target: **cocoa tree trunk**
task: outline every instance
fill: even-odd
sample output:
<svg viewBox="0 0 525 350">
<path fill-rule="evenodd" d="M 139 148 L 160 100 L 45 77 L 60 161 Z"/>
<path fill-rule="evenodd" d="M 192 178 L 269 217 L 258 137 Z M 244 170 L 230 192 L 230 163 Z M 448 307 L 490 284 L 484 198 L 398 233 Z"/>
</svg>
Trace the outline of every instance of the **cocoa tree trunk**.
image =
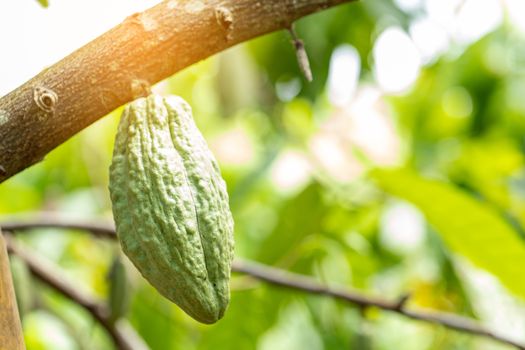
<svg viewBox="0 0 525 350">
<path fill-rule="evenodd" d="M 3 234 L 0 229 L 0 349 L 19 350 L 24 350 L 25 348 L 21 324 L 15 295 L 13 285 L 9 262 L 8 254 Z"/>
</svg>

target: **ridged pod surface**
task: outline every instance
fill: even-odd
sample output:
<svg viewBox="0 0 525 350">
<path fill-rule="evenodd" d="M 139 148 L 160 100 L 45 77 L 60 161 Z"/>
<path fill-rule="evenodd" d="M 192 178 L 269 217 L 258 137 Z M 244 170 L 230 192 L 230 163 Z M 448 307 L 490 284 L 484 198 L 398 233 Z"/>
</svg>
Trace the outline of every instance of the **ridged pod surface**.
<svg viewBox="0 0 525 350">
<path fill-rule="evenodd" d="M 233 251 L 233 221 L 229 207 L 226 187 L 217 163 L 206 142 L 194 123 L 190 106 L 181 98 L 174 96 L 165 97 L 152 95 L 132 102 L 124 110 L 118 129 L 110 172 L 110 191 L 118 236 L 124 252 L 148 281 L 163 295 L 181 307 L 184 311 L 197 320 L 204 323 L 214 323 L 222 317 L 229 302 L 229 282 Z"/>
</svg>

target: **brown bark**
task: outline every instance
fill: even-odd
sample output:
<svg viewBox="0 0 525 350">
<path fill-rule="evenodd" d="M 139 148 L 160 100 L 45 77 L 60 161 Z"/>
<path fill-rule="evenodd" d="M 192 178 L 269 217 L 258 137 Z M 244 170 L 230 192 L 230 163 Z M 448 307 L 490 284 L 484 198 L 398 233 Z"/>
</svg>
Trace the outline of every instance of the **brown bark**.
<svg viewBox="0 0 525 350">
<path fill-rule="evenodd" d="M 0 350 L 21 350 L 25 349 L 24 341 L 16 299 L 14 291 L 9 262 L 6 246 L 2 232 L 0 231 Z"/>
<path fill-rule="evenodd" d="M 120 24 L 44 71 L 0 100 L 0 182 L 41 160 L 50 151 L 84 128 L 116 108 L 132 100 L 148 91 L 149 86 L 192 64 L 234 45 L 264 34 L 289 27 L 296 20 L 311 13 L 354 0 L 210 0 L 206 1 L 166 0 L 152 8 L 129 17 Z"/>
</svg>

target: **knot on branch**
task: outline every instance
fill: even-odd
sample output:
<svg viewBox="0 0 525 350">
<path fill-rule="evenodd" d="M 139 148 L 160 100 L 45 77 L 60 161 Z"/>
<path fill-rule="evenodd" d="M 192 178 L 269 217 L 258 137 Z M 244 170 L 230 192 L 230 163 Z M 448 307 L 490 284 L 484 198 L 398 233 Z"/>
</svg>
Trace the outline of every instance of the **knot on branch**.
<svg viewBox="0 0 525 350">
<path fill-rule="evenodd" d="M 147 81 L 143 79 L 133 79 L 131 82 L 131 92 L 134 99 L 138 99 L 137 98 L 149 96 L 152 92 L 151 91 L 151 84 Z"/>
<path fill-rule="evenodd" d="M 407 303 L 410 299 L 411 298 L 411 294 L 410 293 L 406 293 L 406 294 L 401 295 L 396 302 L 393 310 L 400 312 L 402 312 L 404 309 Z"/>
<path fill-rule="evenodd" d="M 58 101 L 58 96 L 53 90 L 43 87 L 35 87 L 33 93 L 34 101 L 40 110 L 47 113 L 53 113 L 55 109 L 56 105 Z"/>
<path fill-rule="evenodd" d="M 215 9 L 215 16 L 218 24 L 225 30 L 226 34 L 226 40 L 228 41 L 232 40 L 233 23 L 234 21 L 232 12 L 227 8 L 223 6 L 220 6 Z"/>
</svg>

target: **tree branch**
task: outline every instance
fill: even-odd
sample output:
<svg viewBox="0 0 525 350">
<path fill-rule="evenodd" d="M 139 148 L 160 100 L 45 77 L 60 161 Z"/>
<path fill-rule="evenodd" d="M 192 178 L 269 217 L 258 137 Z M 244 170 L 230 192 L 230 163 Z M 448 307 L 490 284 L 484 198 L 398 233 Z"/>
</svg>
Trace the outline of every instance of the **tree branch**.
<svg viewBox="0 0 525 350">
<path fill-rule="evenodd" d="M 363 308 L 374 307 L 387 311 L 396 313 L 409 318 L 442 326 L 454 330 L 491 339 L 497 342 L 509 345 L 521 350 L 525 350 L 525 345 L 489 330 L 472 319 L 448 313 L 425 310 L 414 311 L 406 308 L 408 296 L 404 295 L 396 300 L 387 300 L 366 295 L 362 293 L 340 288 L 323 285 L 312 278 L 246 260 L 236 259 L 233 264 L 232 271 L 245 274 L 255 278 L 278 286 L 331 297 Z M 82 228 L 89 232 L 105 231 L 104 237 L 116 239 L 116 234 L 112 225 L 91 224 L 87 223 L 67 225 L 73 221 L 63 221 L 53 217 L 44 217 L 43 225 L 39 225 L 39 221 L 9 222 L 1 223 L 0 227 L 5 230 L 26 230 L 41 227 L 71 228 L 76 229 Z"/>
<path fill-rule="evenodd" d="M 130 326 L 125 322 L 113 324 L 110 322 L 109 315 L 107 308 L 90 296 L 86 294 L 61 277 L 60 271 L 48 261 L 41 258 L 28 249 L 18 244 L 8 236 L 5 236 L 6 245 L 9 252 L 17 256 L 25 262 L 33 275 L 82 307 L 90 313 L 106 330 L 114 342 L 117 348 L 121 350 L 144 350 L 148 348 Z"/>
<path fill-rule="evenodd" d="M 290 27 L 293 22 L 306 15 L 354 0 L 224 0 L 192 1 L 166 0 L 146 11 L 132 15 L 120 24 L 44 71 L 0 100 L 0 183 L 40 160 L 53 149 L 81 130 L 118 107 L 146 93 L 150 85 L 168 77 L 188 66 L 234 45 L 273 31 Z"/>
</svg>

